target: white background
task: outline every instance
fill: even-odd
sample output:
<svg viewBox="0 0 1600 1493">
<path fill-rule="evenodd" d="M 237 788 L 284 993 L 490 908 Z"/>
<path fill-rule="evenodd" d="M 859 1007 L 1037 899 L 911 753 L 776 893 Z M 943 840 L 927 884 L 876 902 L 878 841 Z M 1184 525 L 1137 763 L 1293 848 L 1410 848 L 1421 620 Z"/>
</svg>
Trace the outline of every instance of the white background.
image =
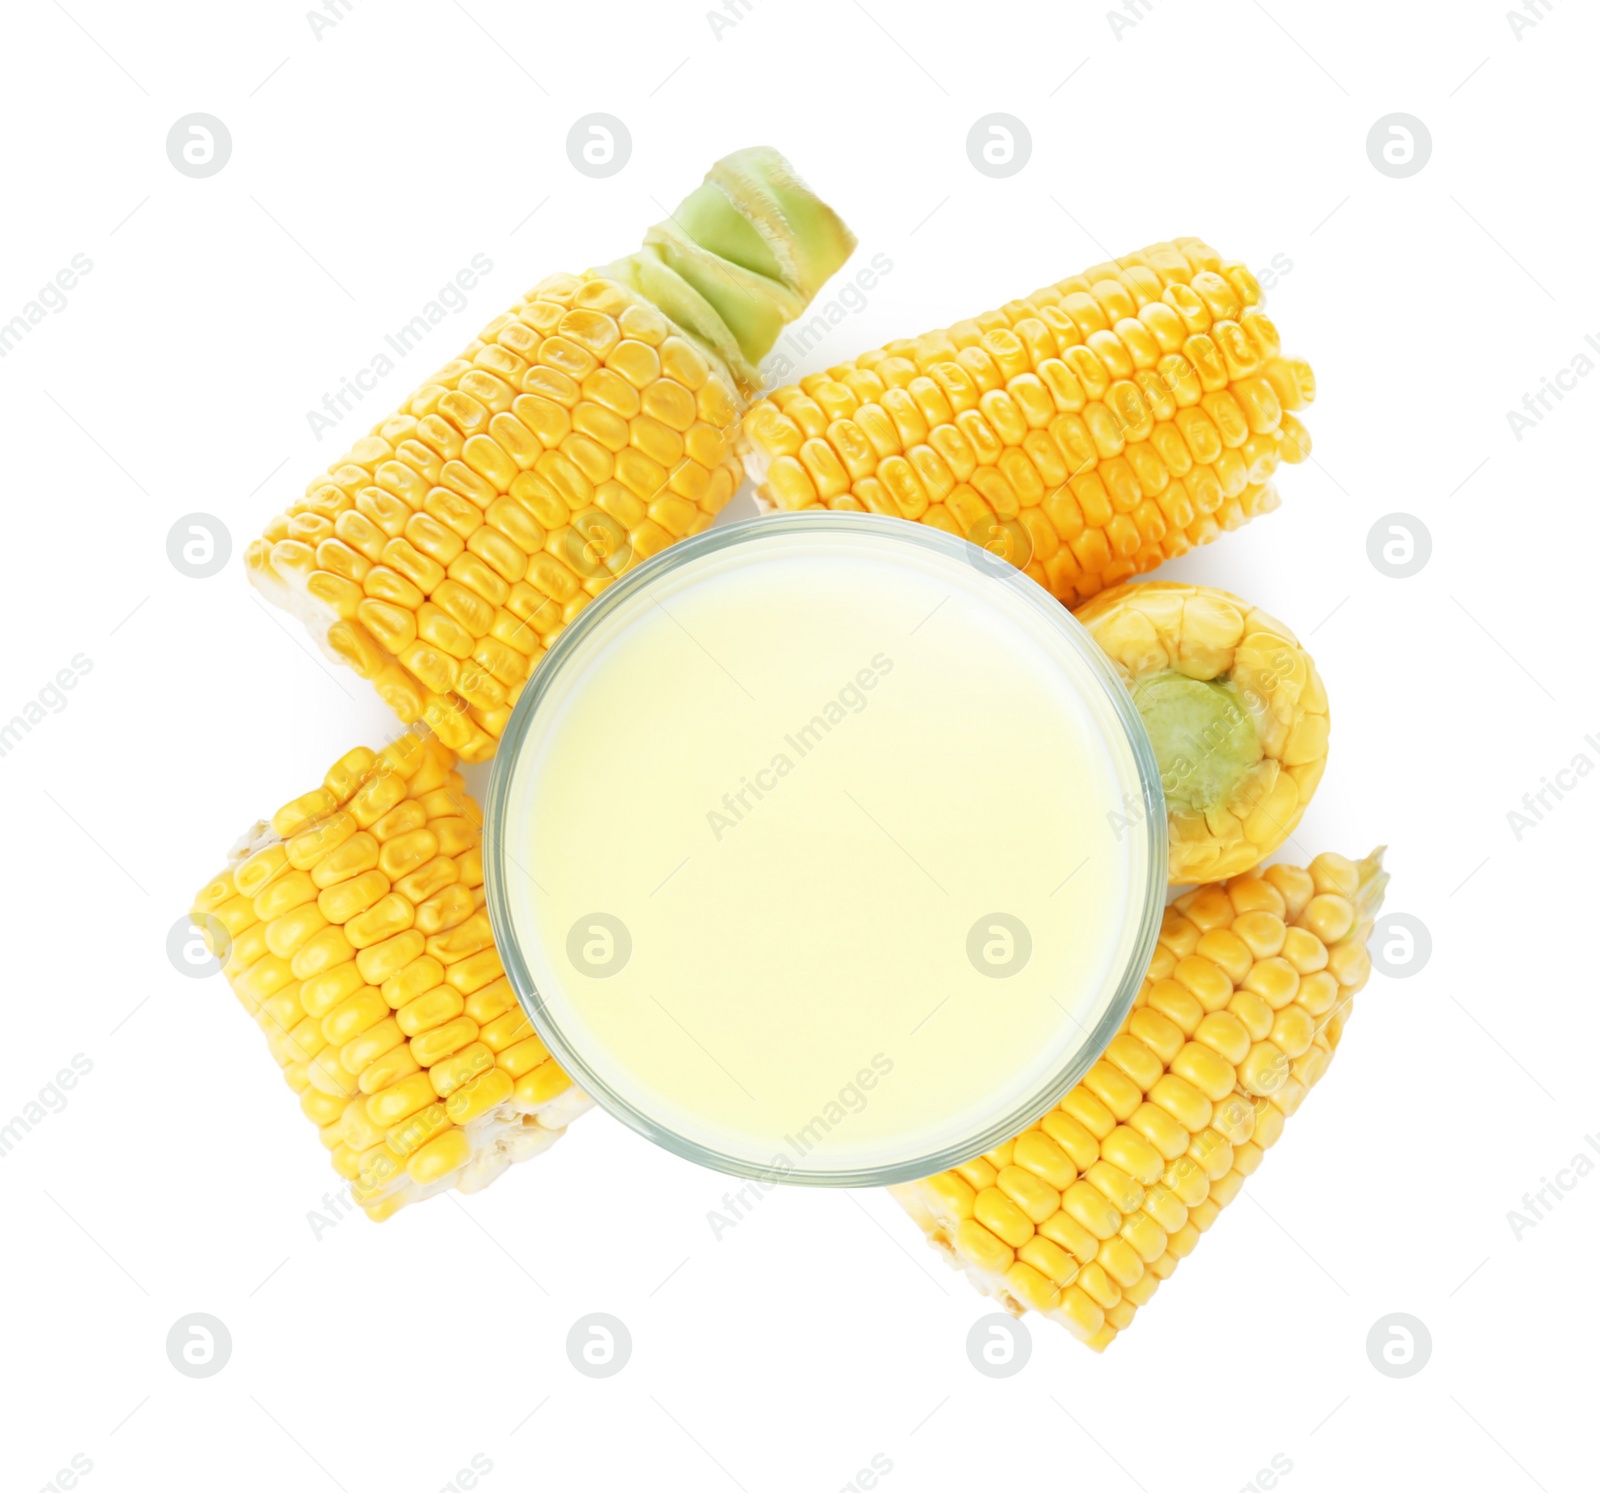
<svg viewBox="0 0 1600 1493">
<path fill-rule="evenodd" d="M 318 40 L 298 4 L 7 0 L 1 321 L 80 252 L 94 269 L 0 364 L 5 453 L 3 719 L 82 653 L 94 668 L 0 765 L 5 877 L 3 1121 L 80 1052 L 94 1068 L 4 1159 L 0 1483 L 32 1493 L 80 1453 L 88 1489 L 442 1489 L 480 1453 L 489 1487 L 837 1490 L 882 1453 L 892 1490 L 1053 1484 L 1177 1493 L 1241 1489 L 1281 1453 L 1288 1490 L 1593 1488 L 1596 1179 L 1588 1176 L 1518 1241 L 1505 1216 L 1599 1132 L 1592 861 L 1600 782 L 1591 776 L 1518 842 L 1505 816 L 1600 731 L 1589 590 L 1596 568 L 1594 378 L 1517 441 L 1505 414 L 1600 332 L 1593 252 L 1596 15 L 1566 0 L 1518 38 L 1502 0 L 1415 4 L 1158 0 L 1119 37 L 1100 5 L 755 0 L 719 40 L 697 3 L 537 6 L 502 0 L 362 0 Z M 1037 1320 L 1027 1369 L 996 1382 L 967 1363 L 966 1331 L 987 1310 L 884 1194 L 775 1192 L 719 1243 L 706 1223 L 726 1180 L 672 1159 L 599 1114 L 483 1195 L 314 1234 L 306 1218 L 337 1179 L 224 982 L 175 974 L 163 942 L 236 833 L 391 722 L 358 678 L 329 668 L 245 586 L 238 550 L 317 470 L 530 283 L 621 254 L 728 149 L 776 144 L 895 268 L 810 366 L 956 319 L 1154 239 L 1193 232 L 1260 269 L 1287 257 L 1268 309 L 1319 376 L 1314 462 L 1282 472 L 1283 509 L 1168 571 L 1235 589 L 1292 623 L 1317 655 L 1334 703 L 1331 769 L 1297 839 L 1311 851 L 1391 845 L 1391 906 L 1424 920 L 1434 953 L 1414 979 L 1373 978 L 1332 1070 L 1256 1177 L 1132 1329 L 1100 1359 Z M 478 251 L 496 266 L 469 306 L 320 446 L 304 415 Z M 236 560 L 213 580 L 186 579 L 165 557 L 170 525 L 198 509 L 226 521 Z M 580 1378 L 562 1347 L 570 1324 L 596 1310 L 629 1324 L 634 1358 L 616 1378 Z M 625 171 L 594 182 L 567 163 L 567 128 L 596 109 L 624 118 L 635 142 Z M 991 181 L 967 162 L 967 129 L 992 110 L 1023 118 L 1035 143 L 1022 173 Z M 199 1310 L 228 1324 L 233 1357 L 215 1378 L 182 1378 L 164 1355 L 168 1327 Z M 167 162 L 168 127 L 194 110 L 225 120 L 234 152 L 222 173 L 192 181 Z M 1428 1324 L 1433 1357 L 1414 1378 L 1384 1378 L 1366 1358 L 1368 1328 L 1394 1310 Z M 1393 110 L 1420 116 L 1434 139 L 1426 170 L 1395 181 L 1369 163 L 1367 130 Z M 1423 519 L 1434 554 L 1415 578 L 1389 580 L 1367 561 L 1367 531 L 1394 510 Z"/>
</svg>

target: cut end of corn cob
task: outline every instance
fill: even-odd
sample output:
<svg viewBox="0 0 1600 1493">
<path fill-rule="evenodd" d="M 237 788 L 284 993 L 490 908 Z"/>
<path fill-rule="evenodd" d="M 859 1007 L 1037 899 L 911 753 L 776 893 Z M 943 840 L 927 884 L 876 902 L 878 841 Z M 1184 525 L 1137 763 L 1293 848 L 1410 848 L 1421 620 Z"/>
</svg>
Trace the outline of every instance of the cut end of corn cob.
<svg viewBox="0 0 1600 1493">
<path fill-rule="evenodd" d="M 1277 506 L 1271 478 L 1280 461 L 1299 462 L 1310 453 L 1309 437 L 1293 412 L 1310 403 L 1316 390 L 1309 365 L 1282 355 L 1277 330 L 1261 310 L 1263 291 L 1249 270 L 1194 238 L 1184 238 L 1145 249 L 943 330 L 896 343 L 809 377 L 755 405 L 743 425 L 742 449 L 764 501 L 783 510 L 818 506 L 878 513 L 934 524 L 1007 558 L 1070 606 Z"/>
<path fill-rule="evenodd" d="M 1169 831 L 1169 880 L 1175 884 L 1217 881 L 1252 868 L 1278 848 L 1296 828 L 1324 772 L 1329 732 L 1329 701 L 1312 659 L 1284 624 L 1225 591 L 1185 583 L 1146 582 L 1121 585 L 1097 596 L 1074 614 L 1108 656 L 1131 693 L 1154 747 L 1167 804 Z"/>
<path fill-rule="evenodd" d="M 234 994 L 252 1016 L 357 1202 L 376 1221 L 441 1190 L 479 1191 L 510 1166 L 547 1149 L 591 1102 L 556 1065 L 521 1010 L 496 954 L 484 901 L 479 808 L 466 792 L 453 755 L 435 739 L 412 731 L 378 752 L 359 747 L 333 764 L 322 785 L 285 805 L 243 837 L 230 854 L 229 866 L 198 893 L 191 916 L 207 930 Z"/>
<path fill-rule="evenodd" d="M 250 578 L 270 599 L 301 617 L 328 654 L 370 680 L 404 723 L 420 721 L 466 762 L 489 759 L 527 679 L 562 627 L 618 576 L 677 540 L 708 528 L 743 479 L 731 442 L 757 358 L 852 248 L 851 234 L 774 152 L 756 149 L 727 158 L 636 255 L 583 277 L 558 273 L 534 288 L 325 472 L 245 552 Z"/>
<path fill-rule="evenodd" d="M 766 146 L 736 152 L 715 164 L 704 181 L 669 218 L 648 230 L 643 248 L 599 272 L 639 290 L 674 322 L 712 347 L 729 367 L 742 393 L 749 394 L 759 383 L 758 363 L 772 348 L 783 326 L 800 314 L 823 284 L 847 260 L 857 241 L 839 217 L 810 190 L 780 154 Z"/>
<path fill-rule="evenodd" d="M 1017 1315 L 1032 1309 L 1058 1322 L 1098 1352 L 1124 1330 L 1242 1187 L 1332 1059 L 1354 996 L 1371 972 L 1366 945 L 1386 882 L 1379 849 L 1359 864 L 1330 853 L 1304 869 L 1278 865 L 1189 892 L 1169 907 L 1147 977 L 1123 1028 L 1082 1082 L 1053 1110 L 1010 1142 L 965 1165 L 891 1190 L 936 1246 L 982 1290 Z"/>
</svg>

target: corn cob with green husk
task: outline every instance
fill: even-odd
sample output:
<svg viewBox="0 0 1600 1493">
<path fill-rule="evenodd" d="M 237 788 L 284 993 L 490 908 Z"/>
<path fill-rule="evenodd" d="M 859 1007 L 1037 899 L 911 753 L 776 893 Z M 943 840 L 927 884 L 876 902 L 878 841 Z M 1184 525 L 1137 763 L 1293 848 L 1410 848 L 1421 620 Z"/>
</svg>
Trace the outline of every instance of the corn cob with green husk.
<svg viewBox="0 0 1600 1493">
<path fill-rule="evenodd" d="M 1325 769 L 1329 716 L 1327 696 L 1313 661 L 1285 625 L 1226 591 L 1181 583 L 1145 582 L 1119 586 L 1099 595 L 1074 613 L 1111 661 L 1129 689 L 1152 742 L 1167 804 L 1169 835 L 1169 879 L 1175 884 L 1217 881 L 1255 867 L 1287 839 L 1299 822 Z"/>
<path fill-rule="evenodd" d="M 744 422 L 742 450 L 764 500 L 779 508 L 863 510 L 932 524 L 1001 554 L 1071 606 L 1278 506 L 1272 475 L 1280 461 L 1301 462 L 1310 451 L 1309 437 L 1295 415 L 1316 393 L 1310 366 L 1282 354 L 1277 330 L 1261 310 L 1262 288 L 1247 268 L 1191 237 L 1149 247 L 942 330 L 899 341 L 800 380 L 757 404 Z"/>
<path fill-rule="evenodd" d="M 731 442 L 739 414 L 756 387 L 758 360 L 852 250 L 855 238 L 775 151 L 759 147 L 726 157 L 635 253 L 583 276 L 559 274 L 540 283 L 308 487 L 246 552 L 252 580 L 272 599 L 301 615 L 329 653 L 370 679 L 403 721 L 425 723 L 466 761 L 482 761 L 492 753 L 521 688 L 559 631 L 618 575 L 673 542 L 708 527 L 742 480 Z"/>
<path fill-rule="evenodd" d="M 983 1290 L 1014 1312 L 1041 1311 L 1098 1351 L 1126 1328 L 1239 1191 L 1330 1063 L 1352 1003 L 1371 970 L 1366 945 L 1387 879 L 1376 851 L 1361 863 L 1324 853 L 1306 869 L 1277 865 L 1192 891 L 1170 906 L 1144 983 L 1123 1029 L 1081 1082 L 1060 1104 L 1011 1141 L 961 1167 L 891 1189 L 936 1245 Z"/>
</svg>

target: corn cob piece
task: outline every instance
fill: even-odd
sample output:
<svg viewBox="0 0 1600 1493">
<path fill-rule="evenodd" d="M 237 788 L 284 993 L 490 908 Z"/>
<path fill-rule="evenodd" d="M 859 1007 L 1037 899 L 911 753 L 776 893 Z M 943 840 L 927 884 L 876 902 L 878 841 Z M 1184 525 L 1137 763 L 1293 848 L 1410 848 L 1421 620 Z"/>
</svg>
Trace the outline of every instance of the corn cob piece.
<svg viewBox="0 0 1600 1493">
<path fill-rule="evenodd" d="M 1353 999 L 1371 971 L 1366 945 L 1386 880 L 1379 850 L 1360 863 L 1325 853 L 1304 869 L 1278 865 L 1189 892 L 1169 908 L 1150 969 L 1124 1028 L 1078 1087 L 1034 1125 L 998 1149 L 949 1172 L 891 1189 L 932 1241 L 987 1294 L 1018 1315 L 1029 1309 L 1046 1314 L 1098 1352 L 1128 1325 L 1241 1188 L 1332 1059 Z"/>
<path fill-rule="evenodd" d="M 1122 585 L 1101 593 L 1074 613 L 1117 669 L 1138 708 L 1154 747 L 1169 814 L 1169 880 L 1175 884 L 1220 881 L 1256 866 L 1282 844 L 1296 828 L 1325 769 L 1329 726 L 1328 699 L 1313 661 L 1285 625 L 1226 591 L 1181 583 L 1147 582 Z"/>
<path fill-rule="evenodd" d="M 757 384 L 756 363 L 855 246 L 853 236 L 775 152 L 762 148 L 727 156 L 635 254 L 582 276 L 556 274 L 535 287 L 324 473 L 246 549 L 250 577 L 268 597 L 300 615 L 329 654 L 369 679 L 405 723 L 423 721 L 467 762 L 489 758 L 523 684 L 563 626 L 618 575 L 678 539 L 708 527 L 743 477 L 731 442 L 739 413 Z"/>
<path fill-rule="evenodd" d="M 484 900 L 479 807 L 466 793 L 452 753 L 434 738 L 409 730 L 378 753 L 359 747 L 336 762 L 320 785 L 257 825 L 233 848 L 229 866 L 197 894 L 192 916 L 209 931 L 237 999 L 252 1015 L 358 1203 L 376 1221 L 441 1190 L 480 1191 L 510 1165 L 545 1150 L 591 1102 L 556 1065 L 522 1012 L 495 952 Z"/>
<path fill-rule="evenodd" d="M 1294 413 L 1315 398 L 1310 366 L 1281 354 L 1278 332 L 1262 310 L 1262 289 L 1246 267 L 1191 237 L 1149 247 L 939 332 L 896 342 L 784 388 L 754 407 L 744 422 L 741 448 L 763 499 L 777 507 L 864 510 L 933 524 L 1001 554 L 1070 606 L 1277 506 L 1271 477 L 1280 461 L 1298 462 L 1310 453 L 1309 437 Z"/>
</svg>

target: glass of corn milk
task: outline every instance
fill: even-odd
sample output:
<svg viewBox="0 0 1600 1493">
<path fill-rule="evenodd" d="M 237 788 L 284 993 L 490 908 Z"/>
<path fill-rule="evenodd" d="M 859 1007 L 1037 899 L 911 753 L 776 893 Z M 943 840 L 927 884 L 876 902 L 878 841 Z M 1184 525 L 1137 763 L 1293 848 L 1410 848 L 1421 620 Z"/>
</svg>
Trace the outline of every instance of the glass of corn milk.
<svg viewBox="0 0 1600 1493">
<path fill-rule="evenodd" d="M 1165 897 L 1165 816 L 1154 755 L 1127 692 L 1077 621 L 1033 581 L 980 549 L 933 528 L 864 515 L 820 512 L 771 516 L 708 531 L 675 545 L 616 580 L 562 632 L 519 701 L 494 763 L 484 830 L 488 904 L 503 963 L 526 1012 L 556 1059 L 604 1108 L 661 1145 L 715 1169 L 770 1181 L 862 1187 L 924 1177 L 995 1147 L 1056 1102 L 1098 1056 L 1129 1011 L 1154 944 Z"/>
</svg>

